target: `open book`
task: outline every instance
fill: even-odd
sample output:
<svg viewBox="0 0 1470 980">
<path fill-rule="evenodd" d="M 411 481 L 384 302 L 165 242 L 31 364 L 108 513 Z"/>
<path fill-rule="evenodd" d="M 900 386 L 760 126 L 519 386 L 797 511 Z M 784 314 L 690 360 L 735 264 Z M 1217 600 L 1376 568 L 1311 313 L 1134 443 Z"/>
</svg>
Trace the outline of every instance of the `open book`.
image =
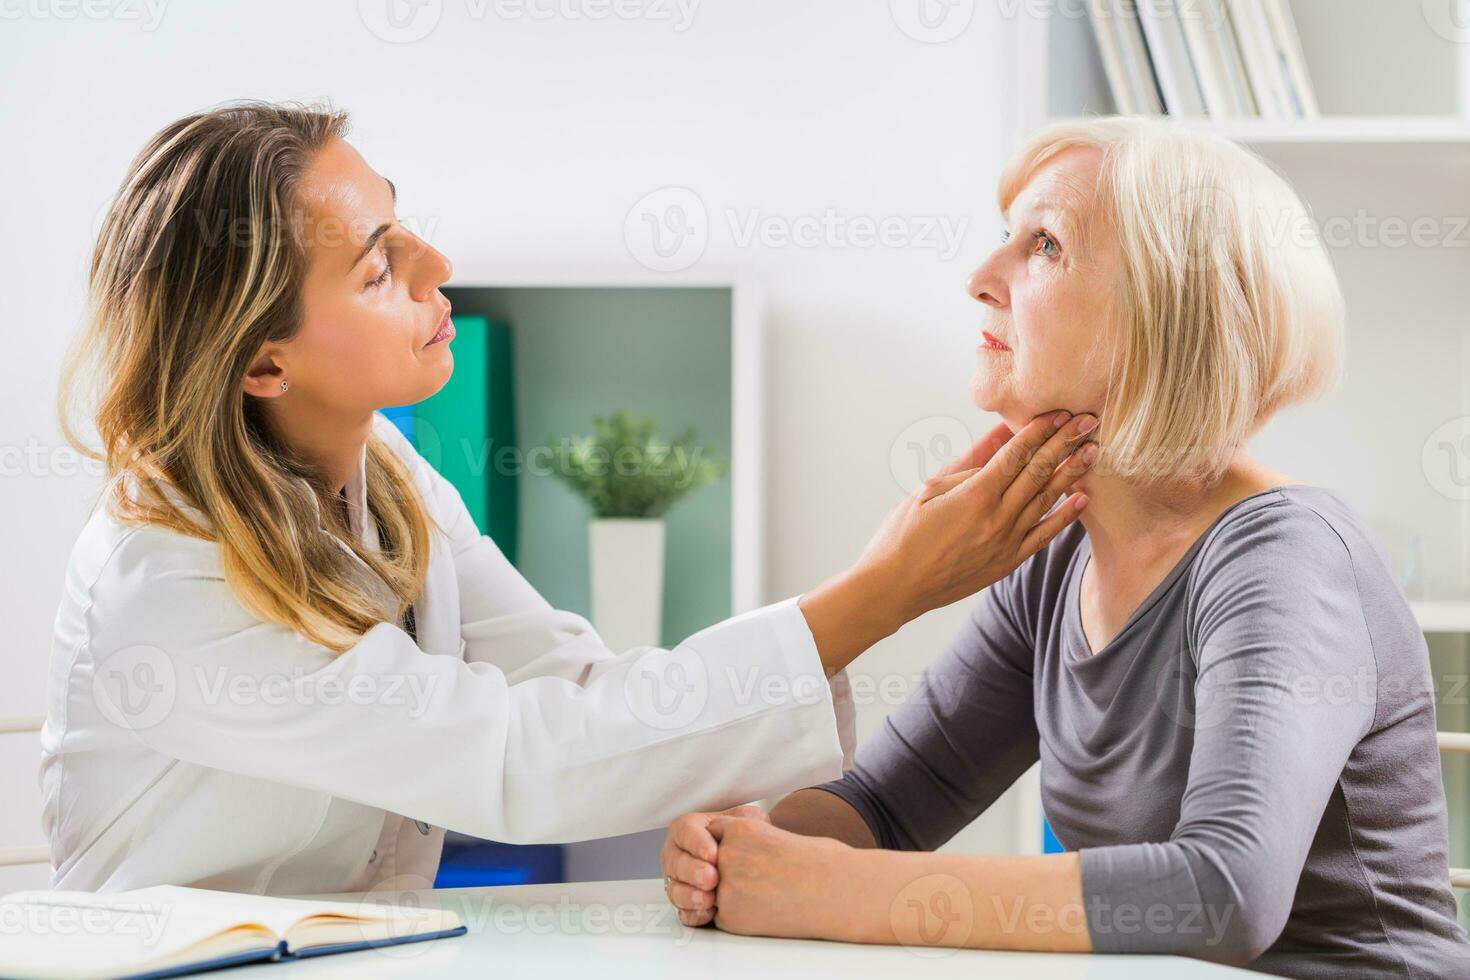
<svg viewBox="0 0 1470 980">
<path fill-rule="evenodd" d="M 56 891 L 19 892 L 0 898 L 0 976 L 21 978 L 156 978 L 251 962 L 320 955 L 463 934 L 466 930 L 454 911 L 382 903 L 390 894 L 366 893 L 360 902 L 336 902 L 266 897 L 172 886 L 158 886 L 125 892 L 95 893 Z"/>
</svg>

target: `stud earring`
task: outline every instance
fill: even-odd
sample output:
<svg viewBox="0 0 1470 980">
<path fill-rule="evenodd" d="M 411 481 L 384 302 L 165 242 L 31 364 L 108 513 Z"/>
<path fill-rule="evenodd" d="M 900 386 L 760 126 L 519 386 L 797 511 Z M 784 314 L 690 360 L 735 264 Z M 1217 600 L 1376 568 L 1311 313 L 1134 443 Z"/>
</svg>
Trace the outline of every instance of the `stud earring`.
<svg viewBox="0 0 1470 980">
<path fill-rule="evenodd" d="M 281 389 L 283 392 L 287 390 L 289 382 L 284 379 L 281 383 Z"/>
</svg>

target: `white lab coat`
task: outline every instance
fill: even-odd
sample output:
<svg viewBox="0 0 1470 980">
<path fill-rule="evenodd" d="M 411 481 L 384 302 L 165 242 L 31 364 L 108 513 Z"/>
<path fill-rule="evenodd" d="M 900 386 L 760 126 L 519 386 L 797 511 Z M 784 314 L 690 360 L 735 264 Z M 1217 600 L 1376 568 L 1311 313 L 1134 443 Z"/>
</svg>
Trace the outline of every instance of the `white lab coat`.
<svg viewBox="0 0 1470 980">
<path fill-rule="evenodd" d="M 54 634 L 40 772 L 55 888 L 116 890 L 168 883 L 268 895 L 428 886 L 438 867 L 445 828 L 505 842 L 567 842 L 660 827 L 684 811 L 731 806 L 837 777 L 851 757 L 854 714 L 843 674 L 828 685 L 803 616 L 792 598 L 705 629 L 671 650 L 609 651 L 583 617 L 553 609 L 477 530 L 459 495 L 385 418 L 377 414 L 373 430 L 410 463 L 419 491 L 446 534 L 434 533 L 426 584 L 415 611 L 418 646 L 398 625 L 380 622 L 340 657 L 244 610 L 224 582 L 216 546 L 161 528 L 122 527 L 97 506 L 71 554 Z M 371 548 L 379 545 L 374 521 L 365 519 L 365 451 L 345 493 L 353 528 Z"/>
</svg>

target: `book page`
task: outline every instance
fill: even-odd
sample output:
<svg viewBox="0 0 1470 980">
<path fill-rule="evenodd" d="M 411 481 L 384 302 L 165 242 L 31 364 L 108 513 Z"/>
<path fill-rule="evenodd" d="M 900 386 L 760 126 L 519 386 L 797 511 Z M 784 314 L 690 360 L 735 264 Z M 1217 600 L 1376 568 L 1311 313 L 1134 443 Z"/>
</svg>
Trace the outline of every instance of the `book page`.
<svg viewBox="0 0 1470 980">
<path fill-rule="evenodd" d="M 261 925 L 238 927 L 232 917 L 214 908 L 200 907 L 158 898 L 130 899 L 129 893 L 101 894 L 38 891 L 15 893 L 0 900 L 0 974 L 36 976 L 114 976 L 156 969 L 162 963 L 189 963 L 252 950 L 273 951 L 280 943 L 278 931 Z"/>
</svg>

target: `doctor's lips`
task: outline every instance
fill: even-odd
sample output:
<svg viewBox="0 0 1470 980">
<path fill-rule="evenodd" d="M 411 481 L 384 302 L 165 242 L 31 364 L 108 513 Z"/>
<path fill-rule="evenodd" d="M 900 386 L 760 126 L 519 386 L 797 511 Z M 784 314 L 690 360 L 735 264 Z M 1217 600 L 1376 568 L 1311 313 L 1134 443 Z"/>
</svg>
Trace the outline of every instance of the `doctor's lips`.
<svg viewBox="0 0 1470 980">
<path fill-rule="evenodd" d="M 985 342 L 980 346 L 984 350 L 1003 352 L 1010 352 L 1011 348 L 986 330 L 981 332 Z"/>
<path fill-rule="evenodd" d="M 447 307 L 435 333 L 424 346 L 429 346 L 452 339 L 456 334 L 450 315 L 452 307 Z"/>
</svg>

